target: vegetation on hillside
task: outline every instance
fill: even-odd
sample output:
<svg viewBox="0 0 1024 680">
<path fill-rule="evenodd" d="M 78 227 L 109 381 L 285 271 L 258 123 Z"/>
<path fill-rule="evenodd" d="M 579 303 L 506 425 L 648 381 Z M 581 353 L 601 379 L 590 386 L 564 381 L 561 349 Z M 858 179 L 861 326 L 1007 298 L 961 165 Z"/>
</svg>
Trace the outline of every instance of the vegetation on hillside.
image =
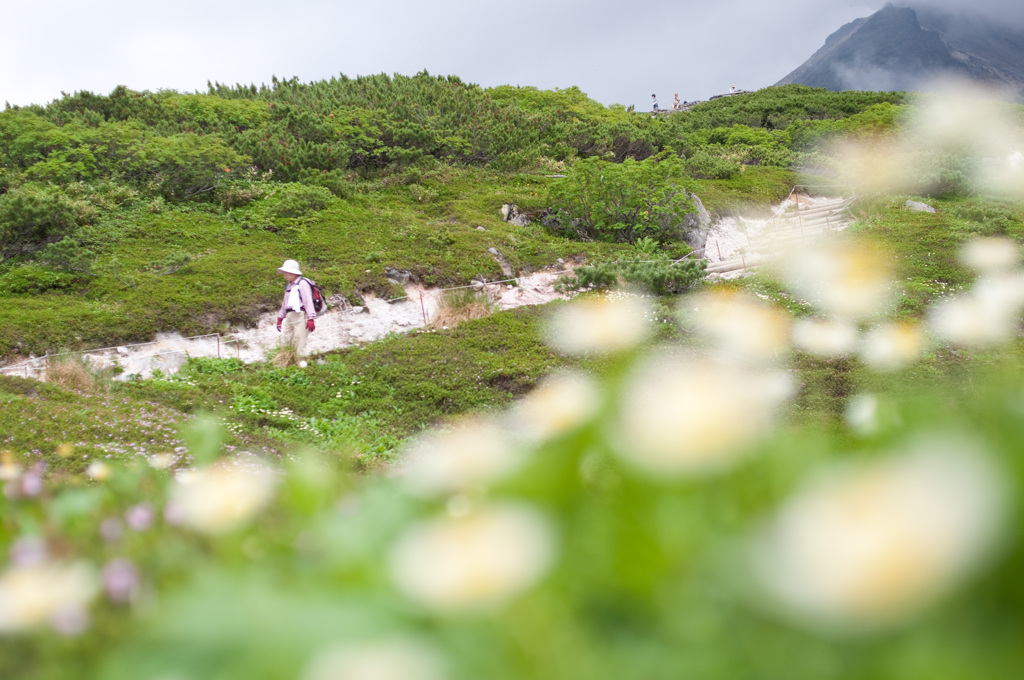
<svg viewBox="0 0 1024 680">
<path fill-rule="evenodd" d="M 402 269 L 431 286 L 502 276 L 490 247 L 521 271 L 576 257 L 574 288 L 599 289 L 574 302 L 498 313 L 318 356 L 304 369 L 226 359 L 192 359 L 176 374 L 124 383 L 84 362 L 55 360 L 51 383 L 0 377 L 0 677 L 30 680 L 149 678 L 586 678 L 740 677 L 1016 680 L 1024 619 L 1020 369 L 1024 212 L 1018 195 L 992 183 L 964 135 L 908 151 L 908 125 L 920 104 L 903 93 L 832 93 L 794 85 L 717 99 L 683 113 L 654 116 L 596 104 L 576 89 L 487 88 L 426 75 L 210 87 L 208 93 L 77 93 L 47 105 L 0 112 L 0 357 L 148 338 L 163 328 L 193 332 L 251 322 L 278 303 L 280 260 L 295 256 L 331 294 L 400 296 L 386 269 Z M 840 143 L 860 142 L 865 168 L 899 170 L 909 181 L 861 200 L 846 238 L 794 255 L 795 264 L 720 285 L 705 283 L 677 228 L 694 194 L 716 215 L 778 201 L 798 179 L 795 167 L 838 172 Z M 497 216 L 505 202 L 536 218 L 516 228 Z M 937 211 L 911 211 L 906 200 L 923 198 Z"/>
</svg>

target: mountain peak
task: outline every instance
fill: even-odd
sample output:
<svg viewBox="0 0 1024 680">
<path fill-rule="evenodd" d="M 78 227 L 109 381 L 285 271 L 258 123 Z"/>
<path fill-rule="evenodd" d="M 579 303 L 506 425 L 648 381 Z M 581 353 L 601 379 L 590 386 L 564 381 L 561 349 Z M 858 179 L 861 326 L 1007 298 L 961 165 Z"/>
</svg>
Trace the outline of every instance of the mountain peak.
<svg viewBox="0 0 1024 680">
<path fill-rule="evenodd" d="M 929 8 L 918 10 L 910 7 L 888 4 L 875 14 L 846 24 L 829 36 L 822 47 L 802 65 L 776 84 L 797 83 L 834 90 L 923 90 L 937 78 L 954 76 L 1013 90 L 1019 98 L 1024 94 L 1024 31 L 999 27 L 990 21 L 980 20 L 964 21 L 956 15 Z"/>
</svg>

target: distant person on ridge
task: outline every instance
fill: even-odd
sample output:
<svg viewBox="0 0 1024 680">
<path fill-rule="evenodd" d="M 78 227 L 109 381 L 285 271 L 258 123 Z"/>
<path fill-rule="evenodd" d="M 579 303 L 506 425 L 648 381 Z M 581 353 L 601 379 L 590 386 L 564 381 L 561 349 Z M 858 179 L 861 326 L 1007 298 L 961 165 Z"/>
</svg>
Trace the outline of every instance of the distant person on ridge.
<svg viewBox="0 0 1024 680">
<path fill-rule="evenodd" d="M 653 112 L 657 112 L 659 107 L 657 99 L 655 94 L 652 94 Z"/>
<path fill-rule="evenodd" d="M 307 335 L 315 330 L 314 320 L 316 315 L 311 284 L 303 277 L 297 261 L 289 258 L 277 271 L 281 273 L 287 281 L 282 304 L 279 313 L 276 326 L 278 331 L 283 333 L 282 344 L 293 348 L 299 361 L 299 367 L 306 367 L 306 349 Z"/>
<path fill-rule="evenodd" d="M 672 106 L 672 109 L 677 111 L 681 109 L 681 104 L 679 94 L 675 92 L 674 99 Z"/>
</svg>

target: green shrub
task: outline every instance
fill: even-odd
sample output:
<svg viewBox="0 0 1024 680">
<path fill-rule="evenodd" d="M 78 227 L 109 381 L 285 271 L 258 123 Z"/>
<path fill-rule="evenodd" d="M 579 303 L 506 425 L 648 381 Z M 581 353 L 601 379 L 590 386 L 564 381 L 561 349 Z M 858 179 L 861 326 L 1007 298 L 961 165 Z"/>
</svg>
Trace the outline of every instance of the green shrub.
<svg viewBox="0 0 1024 680">
<path fill-rule="evenodd" d="M 284 187 L 275 195 L 274 200 L 268 211 L 269 215 L 276 218 L 285 218 L 298 217 L 313 211 L 318 211 L 324 208 L 332 199 L 332 194 L 328 189 L 318 186 L 310 186 L 298 184 L 291 184 Z"/>
<path fill-rule="evenodd" d="M 705 147 L 696 149 L 686 160 L 685 165 L 686 172 L 693 177 L 703 179 L 729 179 L 740 172 L 740 163 L 734 159 L 726 158 Z"/>
<path fill-rule="evenodd" d="M 40 185 L 24 185 L 0 195 L 0 258 L 7 259 L 19 254 L 32 253 L 72 233 L 79 223 L 84 223 L 90 215 L 82 205 L 76 203 L 54 188 Z"/>
<path fill-rule="evenodd" d="M 226 375 L 240 372 L 244 368 L 244 364 L 241 360 L 234 358 L 219 358 L 191 357 L 182 367 L 177 375 L 184 377 L 191 377 L 205 375 Z"/>
<path fill-rule="evenodd" d="M 216 189 L 216 197 L 219 204 L 226 209 L 231 209 L 243 206 L 261 198 L 266 194 L 266 189 L 260 184 L 247 181 L 224 183 Z"/>
<path fill-rule="evenodd" d="M 572 223 L 586 237 L 608 241 L 633 243 L 637 238 L 648 236 L 666 241 L 673 237 L 673 225 L 694 208 L 687 194 L 688 184 L 683 163 L 677 156 L 665 155 L 640 161 L 629 159 L 619 164 L 592 158 L 576 162 L 566 177 L 551 187 L 550 194 L 554 208 L 564 215 L 563 220 Z"/>
<path fill-rule="evenodd" d="M 81 285 L 82 281 L 81 277 L 30 263 L 15 268 L 0 276 L 0 296 L 32 295 L 54 290 L 65 290 L 75 288 Z"/>
<path fill-rule="evenodd" d="M 650 293 L 661 296 L 684 292 L 703 279 L 705 266 L 704 261 L 674 261 L 663 255 L 651 260 L 628 260 L 609 262 L 580 266 L 574 270 L 574 275 L 561 278 L 560 285 L 562 289 L 602 289 L 623 285 L 641 289 Z"/>
</svg>

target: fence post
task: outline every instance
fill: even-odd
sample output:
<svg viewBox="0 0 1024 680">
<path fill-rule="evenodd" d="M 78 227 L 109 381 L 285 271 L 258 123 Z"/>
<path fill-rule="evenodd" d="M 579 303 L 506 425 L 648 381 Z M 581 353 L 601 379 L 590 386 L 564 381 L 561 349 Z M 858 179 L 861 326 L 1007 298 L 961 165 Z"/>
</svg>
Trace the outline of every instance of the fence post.
<svg viewBox="0 0 1024 680">
<path fill-rule="evenodd" d="M 217 335 L 217 356 L 219 360 L 221 357 L 221 337 L 219 333 Z"/>
<path fill-rule="evenodd" d="M 420 290 L 419 294 L 421 305 L 421 310 L 423 317 L 423 321 L 425 327 L 427 324 L 427 320 L 425 312 L 425 308 L 423 292 Z"/>
</svg>

